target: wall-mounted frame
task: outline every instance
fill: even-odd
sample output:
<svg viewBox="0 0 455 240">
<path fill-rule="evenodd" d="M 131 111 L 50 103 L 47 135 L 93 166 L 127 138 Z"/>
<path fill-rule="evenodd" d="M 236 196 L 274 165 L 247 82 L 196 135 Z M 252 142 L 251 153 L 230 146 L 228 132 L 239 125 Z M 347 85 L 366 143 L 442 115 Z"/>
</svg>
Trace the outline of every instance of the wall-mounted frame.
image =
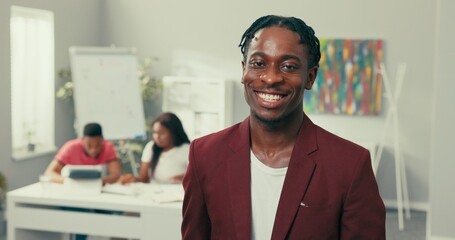
<svg viewBox="0 0 455 240">
<path fill-rule="evenodd" d="M 321 59 L 317 77 L 311 91 L 306 92 L 304 103 L 304 111 L 310 113 L 323 113 L 353 115 L 376 115 L 380 113 L 382 108 L 382 77 L 379 71 L 379 66 L 383 59 L 383 40 L 377 40 L 330 39 L 321 39 Z"/>
</svg>

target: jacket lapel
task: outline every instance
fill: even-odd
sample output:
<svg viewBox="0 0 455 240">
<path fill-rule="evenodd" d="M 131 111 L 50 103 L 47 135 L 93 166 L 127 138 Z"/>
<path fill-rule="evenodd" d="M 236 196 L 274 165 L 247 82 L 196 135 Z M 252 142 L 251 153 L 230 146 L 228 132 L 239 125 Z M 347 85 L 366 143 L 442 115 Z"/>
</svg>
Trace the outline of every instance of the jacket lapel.
<svg viewBox="0 0 455 240">
<path fill-rule="evenodd" d="M 301 201 L 311 180 L 316 164 L 308 155 L 317 150 L 316 128 L 309 118 L 305 115 L 303 123 L 299 131 L 299 134 L 293 149 L 287 172 L 281 194 L 275 219 L 272 235 L 272 239 L 285 239 L 287 234 L 291 227 Z"/>
<path fill-rule="evenodd" d="M 237 132 L 227 141 L 233 153 L 227 160 L 227 172 L 229 193 L 230 205 L 232 211 L 233 221 L 238 239 L 251 239 L 251 199 L 250 180 L 251 176 L 250 165 L 250 138 L 249 117 L 241 123 Z"/>
</svg>

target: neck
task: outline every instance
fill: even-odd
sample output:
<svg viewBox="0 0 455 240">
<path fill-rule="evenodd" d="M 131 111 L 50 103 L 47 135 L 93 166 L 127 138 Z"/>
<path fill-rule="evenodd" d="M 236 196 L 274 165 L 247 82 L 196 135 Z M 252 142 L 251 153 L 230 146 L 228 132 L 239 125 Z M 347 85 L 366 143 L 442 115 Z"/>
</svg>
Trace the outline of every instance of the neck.
<svg viewBox="0 0 455 240">
<path fill-rule="evenodd" d="M 253 141 L 262 139 L 269 136 L 272 138 L 271 140 L 282 137 L 287 139 L 290 141 L 294 141 L 301 126 L 304 118 L 304 112 L 296 112 L 289 115 L 278 120 L 269 121 L 265 121 L 260 119 L 252 114 L 251 113 L 250 122 L 251 136 Z"/>
<path fill-rule="evenodd" d="M 162 152 L 166 152 L 170 150 L 175 146 L 173 145 L 167 147 L 163 148 L 162 147 Z"/>
<path fill-rule="evenodd" d="M 254 117 L 250 117 L 250 125 L 251 147 L 253 152 L 260 161 L 272 167 L 280 167 L 287 166 L 304 117 L 303 112 L 290 115 L 281 121 L 270 124 L 265 123 L 259 120 Z"/>
</svg>

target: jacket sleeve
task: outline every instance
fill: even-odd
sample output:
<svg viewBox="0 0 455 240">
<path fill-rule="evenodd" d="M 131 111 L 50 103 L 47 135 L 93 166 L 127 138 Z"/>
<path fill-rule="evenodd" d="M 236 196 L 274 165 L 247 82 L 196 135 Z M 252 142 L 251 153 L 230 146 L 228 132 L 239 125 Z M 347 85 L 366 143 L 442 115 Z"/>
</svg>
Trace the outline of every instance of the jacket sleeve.
<svg viewBox="0 0 455 240">
<path fill-rule="evenodd" d="M 365 150 L 362 155 L 349 187 L 345 201 L 341 221 L 341 239 L 385 239 L 385 208 L 382 199 L 381 199 L 375 177 L 372 170 L 369 152 Z"/>
<path fill-rule="evenodd" d="M 183 182 L 185 193 L 182 212 L 183 216 L 182 226 L 181 227 L 182 239 L 210 239 L 211 231 L 211 223 L 209 218 L 203 190 L 201 187 L 196 164 L 197 164 L 197 160 L 195 156 L 195 146 L 198 140 L 196 140 L 191 143 L 189 157 L 189 164 Z"/>
</svg>

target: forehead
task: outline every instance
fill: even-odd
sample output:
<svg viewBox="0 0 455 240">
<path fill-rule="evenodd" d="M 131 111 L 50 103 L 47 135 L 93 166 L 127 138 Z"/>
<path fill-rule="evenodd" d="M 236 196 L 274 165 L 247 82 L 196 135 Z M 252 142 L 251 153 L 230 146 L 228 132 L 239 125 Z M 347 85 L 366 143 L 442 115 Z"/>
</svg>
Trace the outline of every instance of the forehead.
<svg viewBox="0 0 455 240">
<path fill-rule="evenodd" d="M 153 131 L 163 131 L 167 130 L 167 128 L 163 126 L 160 122 L 155 122 L 152 126 Z"/>
<path fill-rule="evenodd" d="M 300 36 L 295 32 L 286 28 L 274 26 L 262 29 L 255 33 L 255 35 L 251 41 L 248 51 L 248 55 L 252 55 L 258 52 L 264 53 L 268 55 L 295 55 L 303 59 L 307 57 L 306 48 L 307 47 L 300 42 Z"/>
<path fill-rule="evenodd" d="M 84 143 L 89 144 L 97 144 L 101 142 L 102 141 L 102 137 L 92 137 L 87 136 L 83 137 L 83 139 Z"/>
</svg>

